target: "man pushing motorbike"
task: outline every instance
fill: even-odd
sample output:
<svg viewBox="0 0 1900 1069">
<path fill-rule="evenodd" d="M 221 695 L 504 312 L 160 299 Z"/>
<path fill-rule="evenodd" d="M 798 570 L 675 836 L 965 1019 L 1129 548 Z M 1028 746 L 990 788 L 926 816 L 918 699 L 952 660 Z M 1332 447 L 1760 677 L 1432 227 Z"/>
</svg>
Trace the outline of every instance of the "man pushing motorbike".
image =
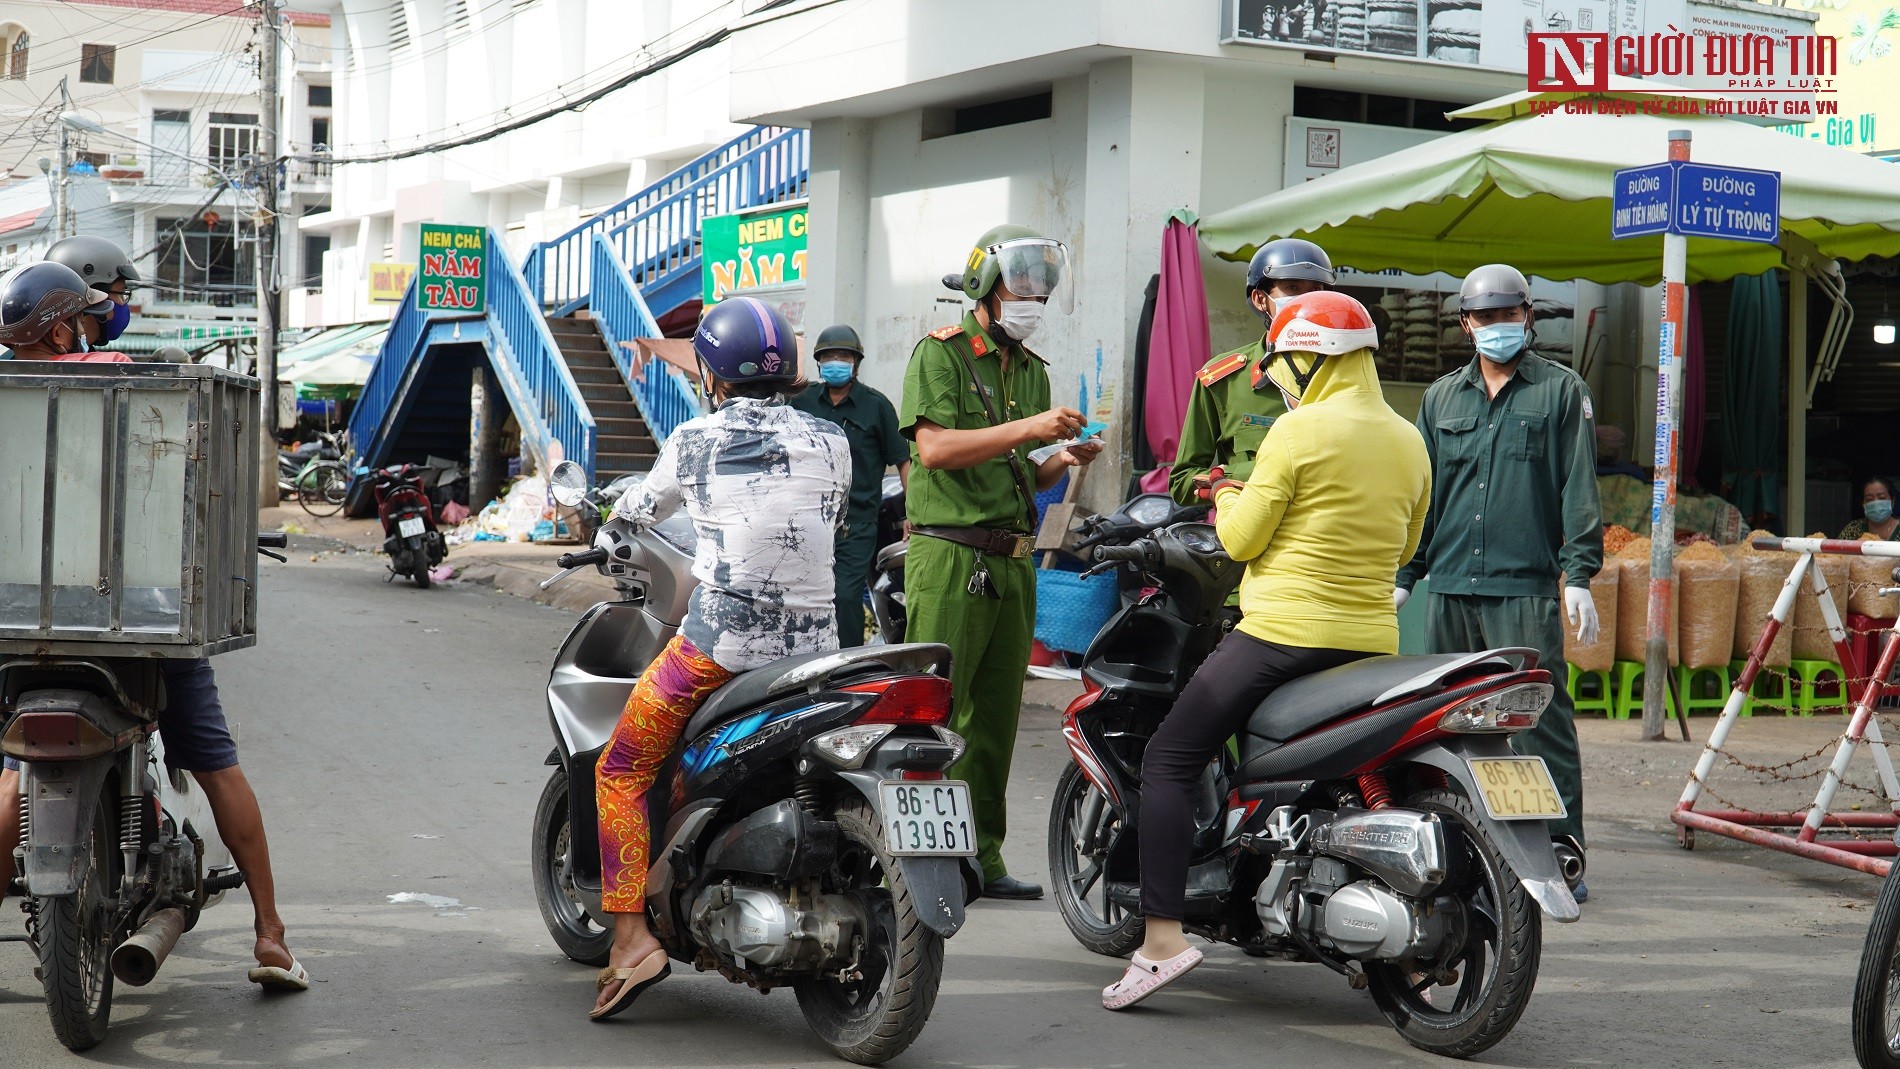
<svg viewBox="0 0 1900 1069">
<path fill-rule="evenodd" d="M 638 680 L 596 770 L 603 876 L 603 909 L 615 915 L 614 940 L 590 1018 L 601 1021 L 626 1009 L 642 992 L 670 974 L 669 956 L 648 928 L 644 911 L 650 835 L 645 795 L 695 710 L 734 675 L 786 657 L 838 649 L 833 570 L 834 534 L 844 514 L 852 475 L 850 446 L 836 425 L 799 411 L 784 402 L 798 375 L 798 343 L 779 312 L 755 298 L 730 297 L 706 311 L 693 338 L 704 388 L 717 410 L 683 423 L 667 438 L 650 474 L 615 505 L 615 518 L 645 528 L 685 509 L 698 534 L 692 575 L 698 580 L 684 625 Z"/>
<path fill-rule="evenodd" d="M 249 971 L 249 981 L 277 990 L 308 990 L 309 974 L 288 950 L 284 924 L 276 908 L 273 875 L 261 811 L 254 791 L 239 764 L 236 745 L 226 720 L 208 659 L 160 661 L 167 699 L 157 718 L 167 764 L 191 773 L 205 794 L 221 837 L 243 875 L 254 910 L 256 968 Z M 125 281 L 138 279 L 123 251 L 95 238 L 83 245 L 85 277 L 68 265 L 50 260 L 17 268 L 0 280 L 0 343 L 12 348 L 15 360 L 131 362 L 124 353 L 89 349 L 90 339 L 109 340 L 125 325 Z M 19 837 L 20 766 L 9 758 L 0 774 L 0 898 L 11 884 L 13 852 Z M 53 247 L 73 251 L 72 238 Z"/>
</svg>

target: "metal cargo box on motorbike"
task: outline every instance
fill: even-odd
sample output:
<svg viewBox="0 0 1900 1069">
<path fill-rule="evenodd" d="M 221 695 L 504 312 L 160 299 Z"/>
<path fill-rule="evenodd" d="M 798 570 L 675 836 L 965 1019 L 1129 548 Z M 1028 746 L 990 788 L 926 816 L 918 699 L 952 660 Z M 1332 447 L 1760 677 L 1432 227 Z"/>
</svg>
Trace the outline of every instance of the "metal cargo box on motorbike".
<svg viewBox="0 0 1900 1069">
<path fill-rule="evenodd" d="M 0 654 L 75 654 L 190 658 L 249 646 L 255 643 L 255 611 L 259 385 L 254 378 L 199 365 L 15 362 L 0 377 L 0 552 Z"/>
</svg>

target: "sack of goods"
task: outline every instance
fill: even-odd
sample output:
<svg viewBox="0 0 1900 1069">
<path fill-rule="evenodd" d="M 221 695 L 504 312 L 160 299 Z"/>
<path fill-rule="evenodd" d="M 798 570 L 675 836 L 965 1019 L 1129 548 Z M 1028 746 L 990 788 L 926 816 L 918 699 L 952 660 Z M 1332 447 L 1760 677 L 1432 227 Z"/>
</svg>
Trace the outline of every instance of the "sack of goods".
<svg viewBox="0 0 1900 1069">
<path fill-rule="evenodd" d="M 1756 550 L 1751 543 L 1758 537 L 1774 537 L 1765 531 L 1757 530 L 1750 532 L 1733 550 L 1740 572 L 1734 632 L 1731 649 L 1732 659 L 1743 659 L 1749 656 L 1772 611 L 1797 555 L 1780 551 Z M 1763 664 L 1784 668 L 1791 663 L 1794 632 L 1791 627 L 1783 626 L 1767 652 Z"/>
<path fill-rule="evenodd" d="M 1649 539 L 1639 537 L 1630 541 L 1605 569 L 1613 565 L 1620 574 L 1615 645 L 1617 660 L 1644 662 L 1647 656 L 1649 587 L 1651 543 Z M 1666 632 L 1669 664 L 1680 664 L 1679 633 L 1680 583 L 1672 583 L 1666 622 Z"/>
<path fill-rule="evenodd" d="M 1691 668 L 1723 667 L 1731 660 L 1739 586 L 1740 566 L 1710 542 L 1698 542 L 1683 549 L 1676 556 L 1676 573 L 1680 594 L 1680 630 L 1681 664 Z"/>
<path fill-rule="evenodd" d="M 1816 554 L 1796 600 L 1793 616 L 1794 635 L 1792 646 L 1793 656 L 1797 659 L 1834 662 L 1838 655 L 1821 609 L 1820 601 L 1813 588 L 1813 571 L 1818 568 L 1827 585 L 1836 618 L 1844 624 L 1849 583 L 1849 558 L 1837 555 Z M 1811 538 L 1827 538 L 1826 534 L 1817 532 Z"/>
<path fill-rule="evenodd" d="M 1891 588 L 1900 584 L 1895 580 L 1894 573 L 1900 561 L 1894 558 L 1853 556 L 1848 558 L 1850 592 L 1848 602 L 1848 612 L 1876 619 L 1890 619 L 1900 615 L 1900 597 L 1879 594 L 1881 588 Z M 1861 535 L 1862 541 L 1876 541 L 1878 537 L 1870 532 Z"/>
</svg>

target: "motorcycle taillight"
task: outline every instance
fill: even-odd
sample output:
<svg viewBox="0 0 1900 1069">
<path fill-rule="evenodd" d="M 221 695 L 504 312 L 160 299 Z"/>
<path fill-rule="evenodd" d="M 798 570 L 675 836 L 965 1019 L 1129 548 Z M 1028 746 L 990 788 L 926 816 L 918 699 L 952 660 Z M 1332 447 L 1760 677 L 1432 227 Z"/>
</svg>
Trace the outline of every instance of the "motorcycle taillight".
<svg viewBox="0 0 1900 1069">
<path fill-rule="evenodd" d="M 950 680 L 937 676 L 904 676 L 843 687 L 844 692 L 879 695 L 877 700 L 856 719 L 858 724 L 897 724 L 939 726 L 947 723 L 951 710 Z"/>
</svg>

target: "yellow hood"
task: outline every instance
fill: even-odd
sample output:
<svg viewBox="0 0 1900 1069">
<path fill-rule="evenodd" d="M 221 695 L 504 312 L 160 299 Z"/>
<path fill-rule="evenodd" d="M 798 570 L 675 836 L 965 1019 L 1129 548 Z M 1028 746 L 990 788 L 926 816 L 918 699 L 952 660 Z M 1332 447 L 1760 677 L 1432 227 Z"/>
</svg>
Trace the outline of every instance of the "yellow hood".
<svg viewBox="0 0 1900 1069">
<path fill-rule="evenodd" d="M 1268 378 L 1286 395 L 1305 405 L 1360 391 L 1379 392 L 1373 349 L 1363 348 L 1349 353 L 1322 357 L 1310 352 L 1271 353 L 1266 356 Z M 1305 376 L 1318 361 L 1318 372 L 1302 392 L 1288 360 Z"/>
</svg>

